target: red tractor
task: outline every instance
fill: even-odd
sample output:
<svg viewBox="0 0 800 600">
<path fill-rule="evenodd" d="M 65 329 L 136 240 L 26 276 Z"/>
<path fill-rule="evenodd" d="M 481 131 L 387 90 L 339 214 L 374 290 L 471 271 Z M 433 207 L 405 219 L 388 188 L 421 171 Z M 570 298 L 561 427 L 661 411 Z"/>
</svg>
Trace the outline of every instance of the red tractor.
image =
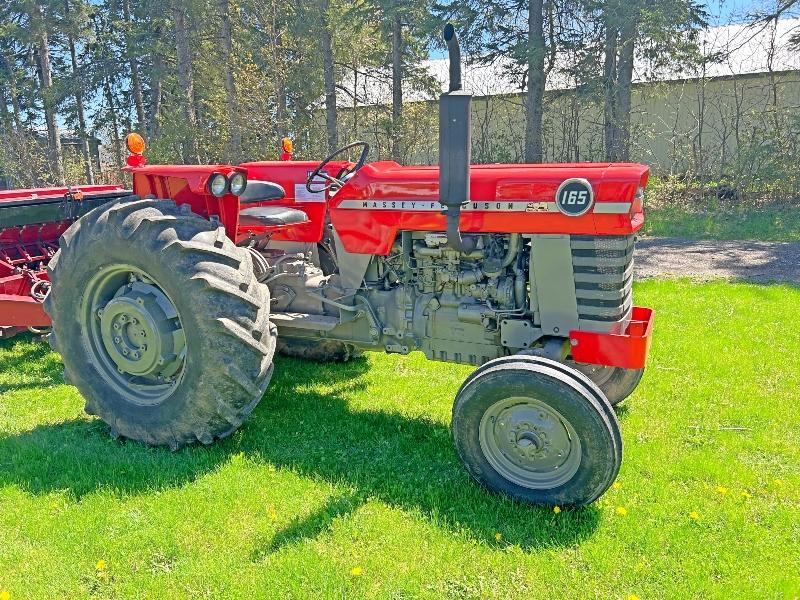
<svg viewBox="0 0 800 600">
<path fill-rule="evenodd" d="M 470 95 L 461 90 L 457 39 L 449 25 L 444 32 L 451 54 L 451 85 L 440 101 L 440 167 L 404 166 L 388 161 L 367 163 L 368 143 L 356 141 L 318 163 L 288 160 L 251 162 L 238 165 L 146 165 L 140 136 L 128 136 L 133 192 L 87 211 L 62 233 L 39 290 L 52 323 L 51 344 L 62 355 L 66 377 L 86 398 L 86 411 L 103 419 L 115 435 L 174 448 L 197 442 L 209 444 L 236 431 L 268 390 L 275 351 L 315 360 L 343 361 L 363 351 L 401 353 L 420 351 L 433 360 L 478 366 L 456 393 L 451 427 L 458 453 L 472 477 L 488 488 L 534 504 L 582 505 L 594 501 L 612 484 L 620 467 L 623 441 L 612 405 L 629 395 L 641 379 L 651 337 L 652 311 L 632 304 L 633 236 L 643 223 L 642 197 L 649 169 L 637 164 L 470 165 Z M 361 151 L 356 162 L 339 159 L 354 148 Z"/>
</svg>

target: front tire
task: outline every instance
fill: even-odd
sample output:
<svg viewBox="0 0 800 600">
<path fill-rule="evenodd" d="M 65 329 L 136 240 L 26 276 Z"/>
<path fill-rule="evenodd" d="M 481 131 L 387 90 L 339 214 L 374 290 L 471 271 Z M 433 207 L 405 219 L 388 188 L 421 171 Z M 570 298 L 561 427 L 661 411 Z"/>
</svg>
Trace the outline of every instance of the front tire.
<svg viewBox="0 0 800 600">
<path fill-rule="evenodd" d="M 256 280 L 249 251 L 235 246 L 225 235 L 224 229 L 167 200 L 132 199 L 102 206 L 81 218 L 62 235 L 60 249 L 48 266 L 52 287 L 44 307 L 54 323 L 50 343 L 62 356 L 66 378 L 79 389 L 86 401 L 86 411 L 105 420 L 114 435 L 175 449 L 198 440 L 206 445 L 235 431 L 259 402 L 271 378 L 276 331 L 269 319 L 269 288 Z"/>
<path fill-rule="evenodd" d="M 618 474 L 622 457 L 622 441 L 617 420 L 611 407 L 598 388 L 582 374 L 558 362 L 536 356 L 511 356 L 490 361 L 474 372 L 462 386 L 454 402 L 452 427 L 455 444 L 463 463 L 473 478 L 488 489 L 528 503 L 551 505 L 583 505 L 593 502 L 607 490 Z"/>
</svg>

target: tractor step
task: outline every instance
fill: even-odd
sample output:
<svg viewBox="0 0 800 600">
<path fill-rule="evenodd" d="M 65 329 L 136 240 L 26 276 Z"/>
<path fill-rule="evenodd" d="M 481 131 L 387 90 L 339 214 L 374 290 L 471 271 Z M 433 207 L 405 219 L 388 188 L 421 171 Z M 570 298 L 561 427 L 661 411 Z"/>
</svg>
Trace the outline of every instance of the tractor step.
<svg viewBox="0 0 800 600">
<path fill-rule="evenodd" d="M 271 314 L 270 318 L 274 324 L 280 328 L 284 327 L 288 328 L 329 331 L 340 324 L 340 319 L 336 317 L 320 315 L 300 313 L 290 313 L 280 312 Z"/>
</svg>

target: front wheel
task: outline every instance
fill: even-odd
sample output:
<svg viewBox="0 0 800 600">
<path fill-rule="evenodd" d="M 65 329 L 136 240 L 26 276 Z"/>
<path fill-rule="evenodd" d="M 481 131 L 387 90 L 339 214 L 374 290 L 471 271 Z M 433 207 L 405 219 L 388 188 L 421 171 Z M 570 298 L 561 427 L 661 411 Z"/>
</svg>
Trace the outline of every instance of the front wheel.
<svg viewBox="0 0 800 600">
<path fill-rule="evenodd" d="M 549 505 L 585 505 L 595 500 L 607 490 L 617 476 L 622 460 L 622 442 L 618 423 L 613 411 L 601 392 L 584 375 L 558 362 L 534 356 L 513 356 L 490 361 L 474 372 L 463 385 L 454 403 L 452 427 L 456 447 L 465 466 L 474 479 L 487 488 L 525 502 Z"/>
<path fill-rule="evenodd" d="M 81 218 L 63 234 L 59 250 L 48 266 L 53 287 L 44 305 L 54 324 L 50 342 L 63 358 L 66 379 L 80 390 L 86 401 L 86 411 L 103 419 L 115 434 L 154 445 L 166 445 L 175 449 L 195 441 L 207 444 L 236 430 L 260 400 L 271 378 L 276 330 L 269 320 L 269 288 L 256 280 L 249 251 L 235 246 L 220 227 L 167 200 L 132 200 L 102 206 Z"/>
</svg>

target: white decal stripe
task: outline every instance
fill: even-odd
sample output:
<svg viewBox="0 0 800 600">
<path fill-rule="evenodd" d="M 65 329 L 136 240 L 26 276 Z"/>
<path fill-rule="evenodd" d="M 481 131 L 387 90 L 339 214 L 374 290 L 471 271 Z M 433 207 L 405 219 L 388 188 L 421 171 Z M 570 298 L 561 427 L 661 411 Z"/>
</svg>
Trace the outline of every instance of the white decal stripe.
<svg viewBox="0 0 800 600">
<path fill-rule="evenodd" d="M 594 208 L 594 212 L 600 214 L 626 214 L 630 212 L 631 206 L 631 202 L 596 202 Z"/>
</svg>

